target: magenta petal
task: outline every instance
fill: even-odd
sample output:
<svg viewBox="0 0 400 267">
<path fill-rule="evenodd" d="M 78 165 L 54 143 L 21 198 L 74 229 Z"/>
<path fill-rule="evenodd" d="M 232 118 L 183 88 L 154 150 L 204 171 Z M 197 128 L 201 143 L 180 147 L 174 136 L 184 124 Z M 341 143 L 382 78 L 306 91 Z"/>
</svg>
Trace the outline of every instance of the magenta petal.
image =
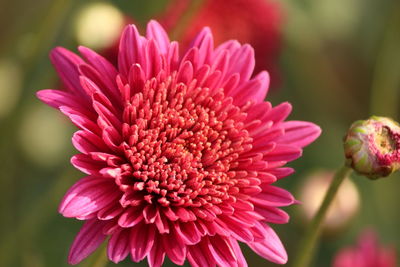
<svg viewBox="0 0 400 267">
<path fill-rule="evenodd" d="M 163 64 L 162 55 L 161 55 L 158 47 L 153 39 L 150 39 L 145 46 L 144 53 L 144 57 L 145 59 L 142 65 L 145 71 L 146 76 L 149 80 L 150 79 L 157 76 L 164 67 L 162 64 Z"/>
<path fill-rule="evenodd" d="M 114 66 L 107 60 L 103 57 L 92 50 L 86 47 L 80 46 L 79 51 L 83 56 L 99 73 L 103 79 L 102 80 L 108 88 L 109 89 L 109 93 L 113 95 L 114 97 L 118 97 L 118 92 L 116 89 L 115 80 L 118 73 Z"/>
<path fill-rule="evenodd" d="M 262 187 L 263 191 L 257 195 L 252 197 L 251 200 L 254 205 L 262 207 L 271 207 L 269 206 L 275 207 L 288 206 L 294 203 L 294 197 L 287 191 L 281 188 L 269 185 L 262 185 Z"/>
<path fill-rule="evenodd" d="M 152 248 L 149 252 L 148 257 L 148 261 L 149 267 L 161 267 L 162 263 L 163 264 L 165 256 L 165 251 L 163 247 L 162 243 L 159 239 L 160 236 L 157 236 L 157 242 L 155 242 Z"/>
<path fill-rule="evenodd" d="M 177 81 L 186 84 L 190 83 L 193 77 L 193 68 L 192 64 L 188 61 L 185 61 L 180 67 L 178 71 L 177 77 Z"/>
<path fill-rule="evenodd" d="M 55 108 L 59 108 L 60 106 L 79 107 L 82 105 L 80 100 L 79 99 L 79 98 L 68 92 L 64 92 L 59 90 L 45 89 L 47 90 L 42 90 L 38 92 L 37 93 L 37 97 L 42 101 L 50 106 Z"/>
<path fill-rule="evenodd" d="M 285 264 L 288 260 L 286 251 L 281 242 L 279 238 L 273 230 L 266 224 L 259 223 L 257 227 L 262 232 L 265 239 L 259 242 L 255 242 L 247 243 L 251 249 L 259 255 L 272 262 L 279 264 Z"/>
<path fill-rule="evenodd" d="M 188 245 L 193 245 L 197 243 L 201 240 L 201 235 L 197 228 L 196 227 L 194 222 L 189 222 L 185 223 L 175 223 L 174 225 L 176 233 L 177 233 L 187 246 Z"/>
<path fill-rule="evenodd" d="M 136 63 L 141 63 L 141 58 L 143 43 L 137 29 L 135 25 L 131 24 L 131 25 L 126 26 L 123 32 L 121 37 L 119 46 L 118 63 L 119 70 L 126 78 L 128 73 L 131 66 Z"/>
<path fill-rule="evenodd" d="M 218 53 L 222 50 L 227 50 L 232 55 L 238 50 L 241 48 L 241 44 L 236 40 L 228 40 L 220 45 L 215 49 L 214 53 Z"/>
<path fill-rule="evenodd" d="M 273 175 L 278 179 L 280 179 L 288 176 L 294 173 L 295 172 L 293 168 L 287 167 L 283 167 L 281 168 L 277 168 L 269 170 L 269 172 Z"/>
<path fill-rule="evenodd" d="M 159 240 L 155 241 L 155 230 L 154 226 L 142 223 L 137 225 L 131 229 L 130 242 L 131 256 L 133 261 L 138 262 L 144 259 L 149 252 L 153 248 L 153 244 L 159 242 Z"/>
<path fill-rule="evenodd" d="M 213 236 L 215 237 L 209 237 L 208 247 L 210 251 L 218 265 L 223 266 L 235 266 L 237 261 L 237 259 L 233 249 L 230 243 L 227 238 L 221 237 L 218 235 Z"/>
<path fill-rule="evenodd" d="M 250 80 L 238 87 L 228 95 L 231 96 L 235 99 L 234 103 L 240 106 L 244 104 L 248 101 L 252 101 L 256 103 L 263 102 L 267 94 L 269 85 L 269 77 L 268 72 L 264 71 L 259 73 L 256 77 Z"/>
<path fill-rule="evenodd" d="M 287 118 L 287 117 L 290 113 L 292 109 L 292 107 L 290 103 L 286 102 L 284 102 L 272 108 L 266 115 L 263 119 L 264 121 L 269 120 L 273 121 L 275 123 L 281 122 Z"/>
<path fill-rule="evenodd" d="M 287 144 L 293 145 L 301 148 L 311 143 L 317 138 L 318 138 L 321 133 L 321 128 L 316 125 L 312 123 L 308 122 L 300 121 L 289 121 L 282 124 L 282 125 L 285 130 L 285 135 L 279 138 L 278 142 L 282 143 Z"/>
<path fill-rule="evenodd" d="M 82 217 L 93 213 L 107 206 L 121 194 L 117 189 L 113 181 L 109 179 L 93 177 L 89 176 L 81 179 L 72 186 L 65 195 L 59 207 L 59 212 L 66 217 Z"/>
<path fill-rule="evenodd" d="M 212 53 L 214 43 L 213 38 L 211 31 L 208 27 L 204 27 L 195 38 L 191 44 L 190 47 L 197 47 L 199 52 L 198 55 L 199 53 L 198 65 L 207 64 L 209 64 L 210 56 Z"/>
<path fill-rule="evenodd" d="M 239 245 L 237 241 L 232 238 L 229 239 L 229 240 L 231 248 L 233 249 L 234 253 L 235 254 L 237 259 L 237 263 L 238 267 L 246 267 L 248 266 L 244 256 Z"/>
<path fill-rule="evenodd" d="M 73 265 L 77 264 L 93 252 L 105 239 L 106 235 L 103 234 L 102 230 L 105 224 L 103 222 L 93 219 L 85 222 L 85 223 L 78 234 L 75 238 L 71 247 L 68 258 L 68 263 Z"/>
<path fill-rule="evenodd" d="M 204 238 L 198 245 L 194 246 L 188 246 L 188 251 L 187 256 L 188 260 L 192 267 L 215 267 L 216 263 L 213 256 L 209 250 L 208 245 L 208 239 Z"/>
<path fill-rule="evenodd" d="M 147 205 L 143 210 L 143 215 L 144 219 L 147 224 L 152 224 L 155 222 L 157 215 L 158 217 L 159 212 L 157 208 L 152 205 Z"/>
<path fill-rule="evenodd" d="M 259 213 L 262 217 L 263 216 L 265 221 L 271 223 L 279 224 L 283 224 L 288 223 L 289 219 L 289 215 L 287 213 L 280 209 L 275 207 L 267 207 L 263 206 L 262 208 L 256 207 L 255 206 L 255 211 Z"/>
<path fill-rule="evenodd" d="M 108 243 L 107 250 L 107 254 L 110 260 L 114 262 L 115 263 L 117 263 L 125 259 L 128 255 L 130 251 L 129 239 L 129 235 L 130 231 L 128 230 L 120 230 L 112 235 Z"/>
<path fill-rule="evenodd" d="M 70 120 L 79 128 L 93 133 L 97 135 L 101 135 L 101 130 L 96 123 L 95 123 L 84 115 L 71 109 L 64 106 L 62 106 L 61 108 L 60 106 L 60 111 L 69 117 Z"/>
<path fill-rule="evenodd" d="M 89 175 L 97 175 L 101 169 L 105 167 L 105 165 L 95 161 L 89 155 L 81 154 L 77 154 L 72 157 L 71 160 L 72 165 L 81 171 Z"/>
<path fill-rule="evenodd" d="M 176 41 L 171 42 L 171 43 L 166 57 L 168 66 L 167 71 L 168 74 L 172 73 L 175 69 L 176 71 L 179 65 L 179 45 Z"/>
<path fill-rule="evenodd" d="M 115 203 L 111 203 L 109 206 L 103 208 L 97 212 L 97 218 L 100 220 L 110 220 L 116 217 L 122 213 L 124 209 L 119 205 Z"/>
<path fill-rule="evenodd" d="M 301 148 L 296 147 L 292 145 L 281 144 L 277 144 L 273 150 L 266 155 L 265 155 L 263 159 L 267 161 L 284 161 L 288 162 L 294 160 L 298 158 L 302 155 L 302 151 Z"/>
<path fill-rule="evenodd" d="M 119 217 L 118 222 L 119 226 L 126 228 L 130 228 L 140 223 L 143 219 L 143 213 L 141 209 L 136 207 L 133 207 L 128 209 Z"/>
<path fill-rule="evenodd" d="M 178 238 L 179 238 L 177 235 L 167 234 L 163 235 L 161 235 L 162 240 L 165 251 L 169 259 L 174 263 L 178 265 L 183 265 L 184 262 L 186 257 L 187 247 L 187 246 L 182 243 Z"/>
<path fill-rule="evenodd" d="M 102 140 L 100 137 L 90 132 L 81 130 L 82 131 L 77 131 L 73 136 L 72 141 L 75 148 L 82 153 L 87 154 L 91 153 L 92 152 L 106 152 L 109 150 L 101 140 Z"/>
<path fill-rule="evenodd" d="M 84 101 L 89 99 L 82 88 L 79 82 L 79 76 L 78 65 L 85 63 L 80 57 L 70 51 L 66 49 L 61 47 L 57 47 L 51 51 L 50 58 L 54 66 L 63 82 L 69 91 L 70 90 L 75 95 L 81 97 Z"/>
<path fill-rule="evenodd" d="M 156 42 L 160 51 L 162 54 L 166 54 L 168 52 L 170 41 L 167 34 L 163 28 L 157 21 L 153 20 L 152 20 L 147 24 L 146 37 L 148 39 L 154 39 Z"/>
<path fill-rule="evenodd" d="M 230 62 L 230 68 L 228 71 L 229 75 L 231 73 L 238 73 L 240 74 L 241 82 L 247 81 L 250 78 L 255 66 L 254 50 L 250 45 L 246 44 L 241 47 L 242 48 L 237 49 L 231 53 Z"/>
<path fill-rule="evenodd" d="M 251 225 L 245 224 L 234 215 L 230 216 L 227 216 L 223 218 L 224 223 L 225 222 L 227 227 L 231 232 L 232 237 L 242 242 L 250 242 L 254 240 L 252 233 L 250 230 Z"/>
</svg>

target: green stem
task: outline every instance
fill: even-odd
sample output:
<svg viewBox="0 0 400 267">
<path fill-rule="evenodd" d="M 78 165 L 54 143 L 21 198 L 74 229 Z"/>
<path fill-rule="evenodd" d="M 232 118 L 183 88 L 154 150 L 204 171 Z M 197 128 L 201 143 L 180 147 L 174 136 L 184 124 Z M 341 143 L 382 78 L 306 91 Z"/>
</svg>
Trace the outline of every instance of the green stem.
<svg viewBox="0 0 400 267">
<path fill-rule="evenodd" d="M 374 115 L 382 115 L 396 118 L 398 114 L 398 101 L 400 81 L 399 69 L 400 67 L 400 55 L 398 52 L 398 48 L 400 44 L 400 36 L 398 31 L 400 24 L 400 3 L 395 3 L 388 20 L 388 25 L 384 34 L 380 50 L 377 57 L 373 76 L 370 94 L 370 113 Z"/>
<path fill-rule="evenodd" d="M 324 219 L 329 207 L 333 200 L 341 184 L 346 177 L 351 173 L 352 169 L 344 166 L 337 171 L 321 205 L 318 211 L 310 223 L 304 237 L 300 242 L 298 247 L 297 254 L 295 258 L 293 266 L 296 267 L 309 267 L 313 254 L 314 249 L 320 233 L 322 223 Z"/>
</svg>

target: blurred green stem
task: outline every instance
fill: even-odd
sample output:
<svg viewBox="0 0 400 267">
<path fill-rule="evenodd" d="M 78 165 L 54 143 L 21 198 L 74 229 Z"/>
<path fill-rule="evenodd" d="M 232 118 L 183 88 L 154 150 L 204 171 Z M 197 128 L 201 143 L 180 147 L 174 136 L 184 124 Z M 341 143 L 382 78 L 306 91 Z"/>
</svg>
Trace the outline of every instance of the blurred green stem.
<svg viewBox="0 0 400 267">
<path fill-rule="evenodd" d="M 298 245 L 297 254 L 293 262 L 294 262 L 293 267 L 309 267 L 314 253 L 315 246 L 319 236 L 322 224 L 329 207 L 333 200 L 341 184 L 346 177 L 351 173 L 352 169 L 344 166 L 337 171 L 333 179 L 321 205 L 318 211 L 310 223 L 306 232 L 303 238 Z"/>
<path fill-rule="evenodd" d="M 14 225 L 15 231 L 9 231 L 3 235 L 0 245 L 0 266 L 9 266 L 13 256 L 15 256 L 12 252 L 21 247 L 21 242 L 28 242 L 33 240 L 34 236 L 38 234 L 48 218 L 50 218 L 53 213 L 57 208 L 57 203 L 60 197 L 67 189 L 70 182 L 71 176 L 75 176 L 70 172 L 66 172 L 61 176 L 56 178 L 54 184 L 50 186 L 46 192 L 31 205 L 29 207 L 22 218 Z"/>
<path fill-rule="evenodd" d="M 182 36 L 184 33 L 190 22 L 190 21 L 202 5 L 203 4 L 203 0 L 192 0 L 194 1 L 189 1 L 189 3 L 185 11 L 180 18 L 179 21 L 174 27 L 170 35 L 171 35 L 172 40 L 179 40 Z"/>
<path fill-rule="evenodd" d="M 400 45 L 400 36 L 399 32 L 400 22 L 400 6 L 399 2 L 395 1 L 390 15 L 388 19 L 388 25 L 382 41 L 381 47 L 377 57 L 375 68 L 372 81 L 372 85 L 370 95 L 370 112 L 374 115 L 381 115 L 396 118 L 398 110 L 398 104 L 400 81 L 400 53 L 397 52 Z"/>
<path fill-rule="evenodd" d="M 39 29 L 32 38 L 29 44 L 28 50 L 25 56 L 26 56 L 24 64 L 25 66 L 25 71 L 28 77 L 26 77 L 29 82 L 30 80 L 29 74 L 36 72 L 34 70 L 38 62 L 38 59 L 43 56 L 43 52 L 47 53 L 47 52 L 52 45 L 58 34 L 60 34 L 60 30 L 72 8 L 74 1 L 62 0 L 53 0 L 49 8 L 39 26 Z"/>
<path fill-rule="evenodd" d="M 300 83 L 307 84 L 309 90 L 308 95 L 301 91 L 301 95 L 306 95 L 308 100 L 310 93 L 314 98 L 320 100 L 314 102 L 314 108 L 322 111 L 327 110 L 325 116 L 329 116 L 331 120 L 335 119 L 334 113 L 338 117 L 343 116 L 347 116 L 348 112 L 347 107 L 351 107 L 352 112 L 361 113 L 362 108 L 352 94 L 349 93 L 348 85 L 341 80 L 327 51 L 324 36 L 310 13 L 303 7 L 304 1 L 282 1 L 285 11 L 290 19 L 285 28 L 285 37 L 290 49 L 294 51 L 288 63 L 301 80 Z M 302 68 L 297 67 L 298 62 L 302 62 Z M 341 109 L 337 108 L 337 103 L 341 103 Z"/>
</svg>

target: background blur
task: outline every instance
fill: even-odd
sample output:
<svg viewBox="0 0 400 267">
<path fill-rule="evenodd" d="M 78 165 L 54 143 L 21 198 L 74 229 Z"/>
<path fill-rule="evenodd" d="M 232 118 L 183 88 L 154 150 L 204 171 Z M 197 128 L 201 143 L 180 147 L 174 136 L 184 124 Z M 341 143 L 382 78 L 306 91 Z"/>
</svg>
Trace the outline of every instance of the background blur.
<svg viewBox="0 0 400 267">
<path fill-rule="evenodd" d="M 112 46 L 124 22 L 131 21 L 143 26 L 150 18 L 163 18 L 166 9 L 173 10 L 175 5 L 166 0 L 124 1 L 12 0 L 2 0 L 0 4 L 0 209 L 0 266 L 67 266 L 66 260 L 69 247 L 80 226 L 80 221 L 63 218 L 57 211 L 58 203 L 68 188 L 83 175 L 70 166 L 69 159 L 75 152 L 70 141 L 74 128 L 56 111 L 38 101 L 34 93 L 40 89 L 57 87 L 57 78 L 48 58 L 51 48 L 60 45 L 75 51 L 79 43 L 101 51 Z M 278 4 L 280 8 L 280 34 L 279 47 L 272 57 L 277 58 L 275 80 L 267 99 L 275 105 L 283 101 L 292 102 L 294 109 L 290 118 L 312 121 L 320 125 L 323 130 L 322 136 L 304 151 L 304 156 L 290 165 L 296 168 L 296 174 L 278 182 L 302 200 L 302 184 L 319 169 L 320 179 L 324 179 L 325 173 L 340 167 L 343 162 L 341 138 L 353 120 L 368 118 L 371 114 L 389 116 L 399 120 L 400 64 L 400 0 L 281 0 Z M 350 219 L 324 231 L 314 266 L 328 266 L 339 248 L 355 243 L 359 233 L 366 227 L 375 228 L 383 244 L 392 244 L 400 249 L 400 214 L 398 204 L 400 200 L 400 175 L 396 174 L 374 182 L 355 175 L 350 179 L 355 183 L 356 193 L 343 193 L 342 199 L 333 213 Z M 289 266 L 305 224 L 301 206 L 297 205 L 286 209 L 292 218 L 289 224 L 274 226 L 289 252 Z M 195 16 L 204 1 L 195 0 L 170 34 L 177 38 L 185 33 L 182 25 L 190 26 L 190 16 Z M 274 266 L 245 248 L 246 256 L 250 266 Z M 120 266 L 148 266 L 145 262 L 137 264 L 127 260 Z M 307 191 L 307 196 L 321 195 L 321 188 Z M 241 19 L 227 14 L 221 14 L 227 22 Z M 86 267 L 97 255 L 78 265 Z M 262 16 L 258 20 L 269 20 L 269 16 Z M 258 38 L 268 38 L 260 33 Z M 345 209 L 352 204 L 355 208 Z"/>
</svg>

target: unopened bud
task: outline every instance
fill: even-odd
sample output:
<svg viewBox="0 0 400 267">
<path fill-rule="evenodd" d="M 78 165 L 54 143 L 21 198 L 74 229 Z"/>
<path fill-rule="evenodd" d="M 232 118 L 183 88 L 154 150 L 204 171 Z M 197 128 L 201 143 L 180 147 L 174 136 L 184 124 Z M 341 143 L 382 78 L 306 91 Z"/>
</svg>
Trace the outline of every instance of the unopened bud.
<svg viewBox="0 0 400 267">
<path fill-rule="evenodd" d="M 389 175 L 400 168 L 400 125 L 391 119 L 384 117 L 373 116 L 367 120 L 360 120 L 353 123 L 347 133 L 344 139 L 344 148 L 346 159 L 346 164 L 354 169 L 358 173 L 366 176 L 371 179 L 375 179 Z"/>
</svg>

